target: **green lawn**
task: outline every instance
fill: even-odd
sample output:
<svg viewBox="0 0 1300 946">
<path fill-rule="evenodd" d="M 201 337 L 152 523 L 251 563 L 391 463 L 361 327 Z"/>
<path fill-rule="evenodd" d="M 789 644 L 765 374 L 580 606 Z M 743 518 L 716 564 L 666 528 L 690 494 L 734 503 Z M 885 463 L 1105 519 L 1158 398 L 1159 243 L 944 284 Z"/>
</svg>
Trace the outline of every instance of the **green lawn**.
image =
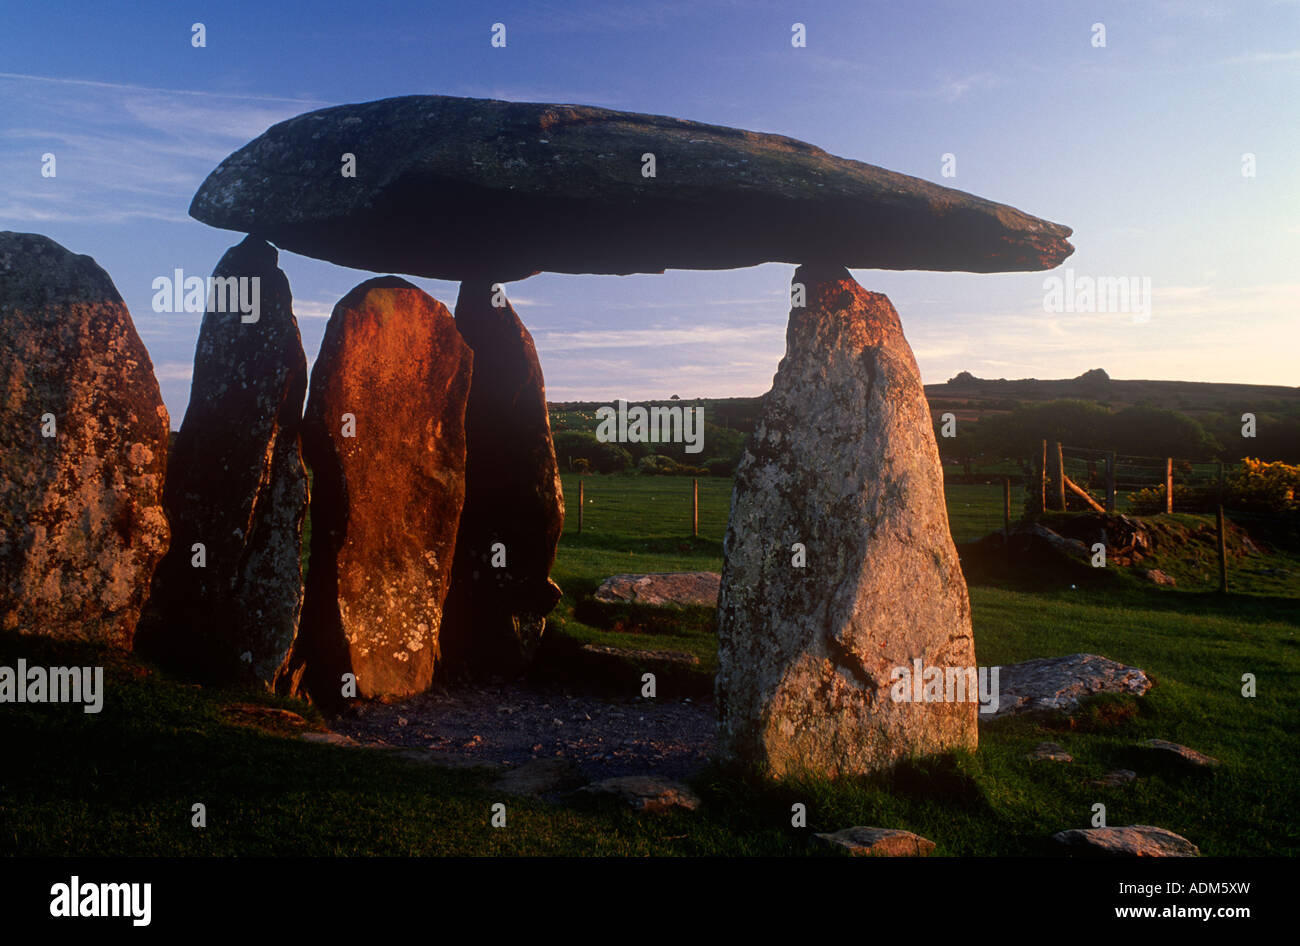
<svg viewBox="0 0 1300 946">
<path fill-rule="evenodd" d="M 109 700 L 98 717 L 67 706 L 0 705 L 0 852 L 28 854 L 804 854 L 811 833 L 860 824 L 909 828 L 937 842 L 937 855 L 1048 854 L 1047 835 L 1065 827 L 1088 827 L 1093 803 L 1105 803 L 1109 824 L 1153 823 L 1187 836 L 1208 856 L 1300 853 L 1300 722 L 1295 695 L 1300 684 L 1300 557 L 1278 553 L 1234 570 L 1234 595 L 1154 588 L 1111 570 L 1085 588 L 1064 583 L 1002 581 L 970 588 L 977 656 L 982 665 L 1088 650 L 1143 667 L 1158 683 L 1146 698 L 1097 701 L 1071 728 L 1013 719 L 982 727 L 979 752 L 920 761 L 873 779 L 767 785 L 708 770 L 694 781 L 707 804 L 696 814 L 641 819 L 611 811 L 576 811 L 510 798 L 507 829 L 489 827 L 492 776 L 482 770 L 450 771 L 413 765 L 379 752 L 317 746 L 232 723 L 220 707 L 234 699 L 275 703 L 319 718 L 300 704 L 267 696 L 185 686 L 132 660 L 78 645 L 0 634 L 0 664 L 106 664 Z M 656 619 L 641 609 L 597 607 L 588 598 L 602 577 L 617 572 L 719 568 L 731 481 L 701 478 L 701 537 L 690 537 L 690 478 L 587 477 L 583 534 L 578 535 L 575 479 L 564 478 L 569 514 L 554 575 L 565 592 L 549 634 L 555 649 L 588 641 L 696 652 L 702 659 L 695 681 L 707 685 L 714 663 L 713 616 L 707 608 Z M 1001 526 L 1001 487 L 960 487 L 949 490 L 949 514 L 959 540 Z M 1133 743 L 1151 736 L 1176 740 L 1224 760 L 1218 771 L 1189 773 L 1150 757 Z M 1073 764 L 1028 763 L 1023 755 L 1044 738 L 1062 743 L 1077 759 Z M 1132 787 L 1102 789 L 1084 781 L 1121 766 L 1143 775 Z M 808 807 L 808 828 L 790 827 L 790 806 L 798 800 Z M 191 804 L 208 808 L 208 828 L 190 828 Z M 1240 696 L 1243 673 L 1257 676 L 1258 696 Z"/>
</svg>

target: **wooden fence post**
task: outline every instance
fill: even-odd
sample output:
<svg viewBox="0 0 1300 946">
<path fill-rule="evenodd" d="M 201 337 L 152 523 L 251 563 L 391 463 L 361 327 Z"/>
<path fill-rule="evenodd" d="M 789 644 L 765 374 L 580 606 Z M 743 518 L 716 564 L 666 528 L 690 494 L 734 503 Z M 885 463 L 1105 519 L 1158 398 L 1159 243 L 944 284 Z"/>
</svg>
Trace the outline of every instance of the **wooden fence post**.
<svg viewBox="0 0 1300 946">
<path fill-rule="evenodd" d="M 1112 451 L 1107 453 L 1106 460 L 1106 498 L 1105 505 L 1107 514 L 1114 515 L 1116 508 L 1116 453 Z"/>
<path fill-rule="evenodd" d="M 1054 498 L 1059 504 L 1059 508 L 1062 512 L 1067 511 L 1065 479 L 1064 474 L 1062 444 L 1057 440 L 1054 444 L 1054 449 L 1056 466 L 1055 475 Z"/>
<path fill-rule="evenodd" d="M 1040 514 L 1045 513 L 1047 509 L 1047 469 L 1048 447 L 1047 439 L 1043 439 L 1041 443 L 1041 461 L 1039 469 L 1039 480 L 1037 494 L 1037 507 Z"/>
<path fill-rule="evenodd" d="M 585 501 L 585 485 L 580 474 L 579 485 L 579 494 L 578 499 L 579 503 L 577 532 L 581 535 L 583 528 L 583 521 Z"/>
<path fill-rule="evenodd" d="M 1165 483 L 1166 498 L 1165 505 L 1165 513 L 1173 513 L 1173 458 L 1166 458 Z"/>
<path fill-rule="evenodd" d="M 699 513 L 698 479 L 692 479 L 693 489 L 693 500 L 692 533 L 693 537 L 698 537 Z"/>
<path fill-rule="evenodd" d="M 1219 591 L 1226 594 L 1228 590 L 1225 521 L 1223 503 L 1224 468 L 1222 462 L 1218 462 L 1218 471 L 1217 500 L 1216 506 L 1217 510 L 1216 520 L 1217 528 L 1219 574 Z"/>
<path fill-rule="evenodd" d="M 1004 541 L 1009 540 L 1011 517 L 1011 484 L 1009 476 L 1003 476 L 1003 483 L 1004 515 Z"/>
</svg>

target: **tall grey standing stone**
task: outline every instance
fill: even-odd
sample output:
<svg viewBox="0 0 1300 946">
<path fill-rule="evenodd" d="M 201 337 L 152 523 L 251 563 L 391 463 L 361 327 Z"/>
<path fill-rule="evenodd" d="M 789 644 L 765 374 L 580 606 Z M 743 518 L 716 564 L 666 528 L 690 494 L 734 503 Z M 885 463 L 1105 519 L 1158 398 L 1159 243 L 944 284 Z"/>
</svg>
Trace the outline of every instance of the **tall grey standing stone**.
<svg viewBox="0 0 1300 946">
<path fill-rule="evenodd" d="M 447 603 L 443 647 L 447 669 L 456 674 L 517 676 L 526 670 L 540 644 L 548 615 L 562 594 L 549 576 L 562 530 L 565 509 L 558 466 L 553 447 L 542 372 L 531 335 L 502 294 L 498 298 L 489 281 L 463 282 L 455 309 L 456 327 L 474 353 L 473 372 L 466 414 L 466 494 L 457 543 L 452 585 Z"/>
<path fill-rule="evenodd" d="M 305 456 L 313 471 L 311 551 L 302 618 L 293 646 L 275 681 L 276 691 L 306 696 L 327 708 L 344 699 L 343 674 L 355 675 L 355 696 L 368 699 L 398 699 L 429 687 L 439 658 L 442 611 L 451 576 L 457 532 L 465 494 L 465 415 L 474 355 L 461 337 L 447 308 L 404 279 L 384 276 L 361 283 L 335 305 L 312 374 L 302 433 Z"/>
<path fill-rule="evenodd" d="M 301 540 L 309 488 L 300 445 L 301 416 L 307 383 L 307 367 L 288 280 L 277 264 L 278 250 L 258 238 L 250 237 L 226 252 L 213 273 L 214 280 L 238 279 L 257 292 L 256 320 L 223 297 L 209 299 L 197 343 L 189 404 L 170 459 L 165 497 L 173 534 L 172 547 L 155 576 L 154 591 L 137 646 L 204 679 L 231 679 L 249 675 L 269 683 L 289 650 L 302 605 Z M 196 567 L 196 546 L 202 546 L 202 567 Z"/>
<path fill-rule="evenodd" d="M 919 373 L 892 305 L 884 295 L 864 291 L 841 266 L 798 268 L 793 282 L 806 288 L 806 307 L 791 309 L 786 352 L 736 475 L 719 602 L 718 751 L 721 758 L 779 777 L 806 772 L 834 777 L 883 769 L 910 756 L 977 746 L 976 702 L 905 702 L 892 700 L 892 671 L 898 667 L 975 667 L 967 591 L 947 523 L 941 466 Z M 797 568 L 795 544 L 803 547 L 807 564 Z"/>
<path fill-rule="evenodd" d="M 155 567 L 167 548 L 169 531 L 162 504 L 169 421 L 148 354 L 111 279 L 89 256 L 73 254 L 45 236 L 0 231 L 0 493 L 0 628 L 130 647 Z"/>
</svg>

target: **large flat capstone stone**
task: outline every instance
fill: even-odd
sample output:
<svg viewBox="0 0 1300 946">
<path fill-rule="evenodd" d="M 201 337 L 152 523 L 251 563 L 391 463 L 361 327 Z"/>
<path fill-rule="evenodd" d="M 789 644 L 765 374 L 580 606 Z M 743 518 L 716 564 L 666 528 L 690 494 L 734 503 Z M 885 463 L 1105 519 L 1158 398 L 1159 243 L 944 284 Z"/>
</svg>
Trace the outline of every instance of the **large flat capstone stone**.
<svg viewBox="0 0 1300 946">
<path fill-rule="evenodd" d="M 799 264 L 818 259 L 854 268 L 988 272 L 1041 270 L 1056 266 L 1072 253 L 1068 228 L 967 193 L 835 155 L 797 139 L 674 118 L 582 106 L 415 95 L 322 109 L 281 122 L 230 156 L 206 179 L 192 201 L 190 215 L 213 226 L 261 235 L 283 249 L 357 268 L 457 280 L 485 277 L 504 282 L 538 272 L 626 274 L 670 269 L 729 269 L 776 261 Z M 355 158 L 355 176 L 344 176 L 344 154 Z"/>
</svg>

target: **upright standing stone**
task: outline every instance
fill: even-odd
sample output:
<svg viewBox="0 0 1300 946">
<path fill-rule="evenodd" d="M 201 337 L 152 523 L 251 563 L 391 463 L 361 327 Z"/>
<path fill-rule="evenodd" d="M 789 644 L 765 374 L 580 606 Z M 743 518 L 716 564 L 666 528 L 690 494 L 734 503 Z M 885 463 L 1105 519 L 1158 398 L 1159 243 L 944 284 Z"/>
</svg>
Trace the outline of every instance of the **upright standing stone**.
<svg viewBox="0 0 1300 946">
<path fill-rule="evenodd" d="M 551 437 L 542 372 L 531 336 L 501 292 L 493 306 L 494 291 L 488 282 L 463 283 L 455 310 L 456 326 L 474 352 L 474 368 L 466 416 L 466 496 L 457 543 L 455 565 L 444 630 L 444 654 L 449 671 L 516 676 L 525 670 L 540 642 L 548 615 L 562 594 L 549 577 L 563 524 L 564 508 L 560 478 Z"/>
<path fill-rule="evenodd" d="M 806 288 L 806 307 L 791 309 L 786 350 L 757 428 L 737 469 L 719 602 L 718 748 L 721 759 L 758 768 L 775 778 L 807 771 L 832 777 L 880 770 L 910 756 L 977 745 L 976 702 L 896 702 L 892 697 L 894 668 L 963 668 L 975 666 L 967 592 L 947 523 L 941 466 L 919 373 L 893 307 L 884 295 L 864 291 L 842 267 L 804 266 L 797 270 L 793 282 Z"/>
<path fill-rule="evenodd" d="M 248 674 L 269 683 L 285 657 L 296 630 L 302 601 L 301 534 L 309 491 L 299 438 L 307 368 L 287 278 L 277 265 L 277 249 L 251 236 L 225 253 L 213 274 L 215 290 L 199 332 L 189 404 L 170 460 L 165 497 L 173 534 L 172 547 L 160 566 L 137 647 L 205 679 L 229 679 Z M 245 301 L 256 300 L 255 312 L 246 315 L 235 302 L 241 295 Z"/>
<path fill-rule="evenodd" d="M 456 536 L 465 493 L 465 415 L 473 358 L 446 307 L 400 277 L 380 277 L 360 284 L 335 305 L 312 375 L 303 431 L 304 453 L 313 472 L 311 552 L 302 620 L 291 653 L 277 676 L 277 690 L 305 694 L 327 706 L 342 697 L 342 674 L 355 673 L 357 697 L 398 699 L 428 688 L 439 656 L 442 609 L 450 579 Z"/>
<path fill-rule="evenodd" d="M 167 548 L 169 531 L 162 504 L 169 422 L 148 354 L 110 277 L 88 256 L 74 254 L 42 235 L 2 232 L 0 236 L 0 497 L 0 626 L 7 630 L 130 646 L 154 569 Z"/>
</svg>

